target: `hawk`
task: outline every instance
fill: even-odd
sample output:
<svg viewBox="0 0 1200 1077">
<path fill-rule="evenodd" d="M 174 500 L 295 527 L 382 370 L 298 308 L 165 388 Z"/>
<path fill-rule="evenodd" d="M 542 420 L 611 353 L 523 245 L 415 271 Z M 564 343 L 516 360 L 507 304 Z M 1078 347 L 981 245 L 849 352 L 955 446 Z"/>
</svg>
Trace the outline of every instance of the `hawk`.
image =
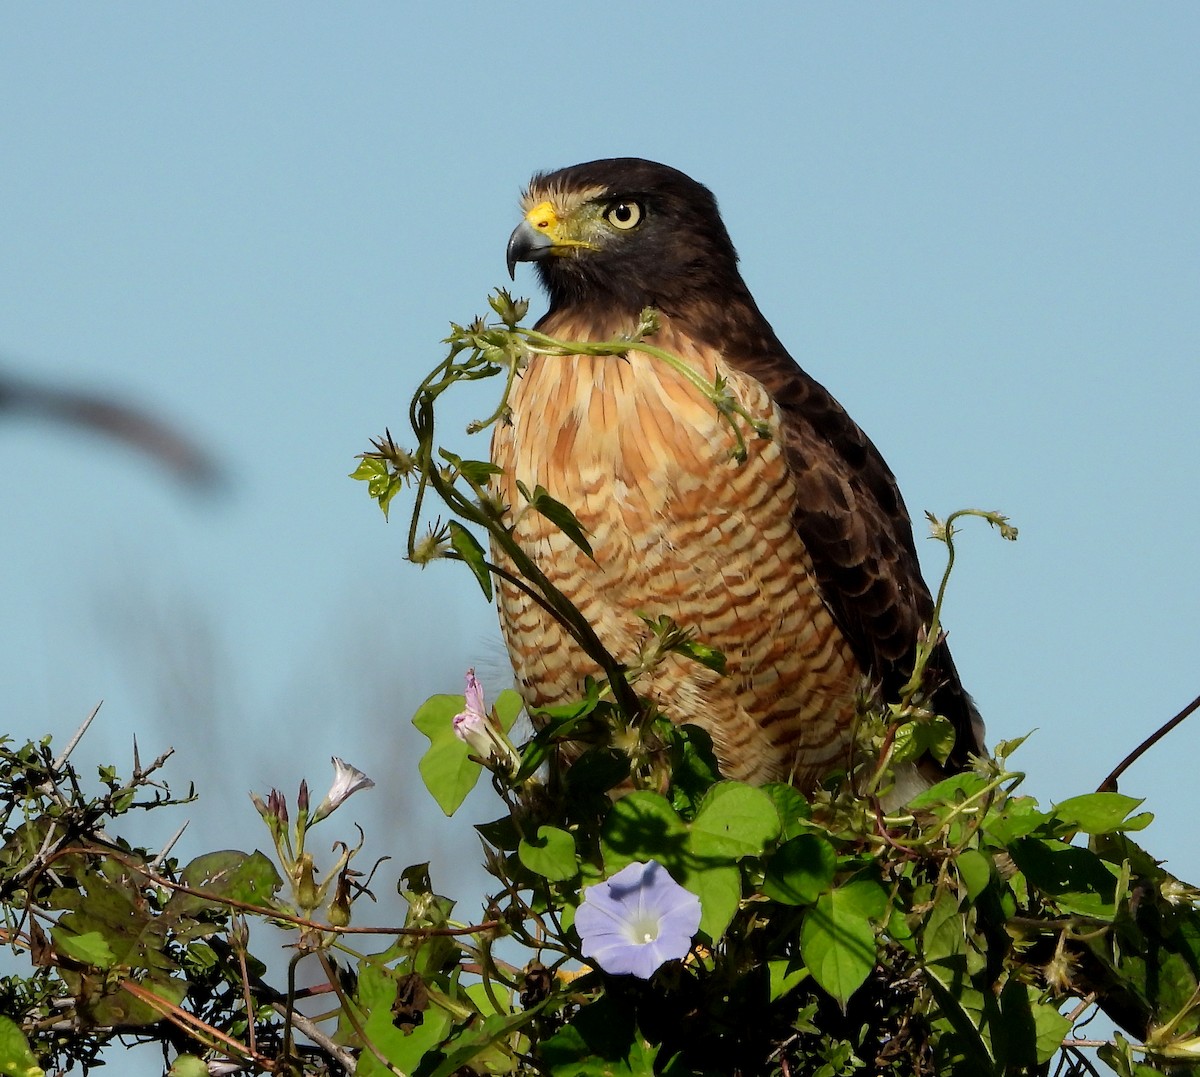
<svg viewBox="0 0 1200 1077">
<path fill-rule="evenodd" d="M 745 462 L 734 461 L 731 426 L 684 376 L 649 354 L 531 356 L 511 390 L 509 419 L 494 432 L 492 459 L 505 470 L 497 481 L 519 544 L 591 624 L 612 655 L 629 663 L 647 634 L 641 614 L 666 615 L 727 657 L 723 676 L 682 655 L 670 654 L 637 689 L 655 699 L 673 720 L 699 723 L 711 736 L 724 775 L 756 783 L 781 780 L 809 789 L 844 762 L 864 682 L 893 698 L 912 673 L 917 645 L 934 607 L 918 565 L 910 519 L 892 473 L 874 445 L 833 397 L 793 361 L 759 310 L 738 270 L 738 258 L 710 190 L 673 168 L 638 158 L 597 160 L 534 177 L 522 199 L 524 218 L 508 240 L 508 267 L 532 261 L 550 302 L 536 329 L 563 340 L 606 341 L 632 330 L 644 308 L 655 308 L 660 327 L 645 340 L 679 357 L 712 383 L 722 378 L 748 414 L 769 424 L 770 438 L 748 438 Z M 543 706 L 580 697 L 585 677 L 600 672 L 557 622 L 522 590 L 501 582 L 499 612 L 519 689 L 529 705 Z M 982 750 L 982 725 L 942 640 L 930 664 L 933 706 L 957 727 L 952 769 Z M 543 487 L 572 511 L 588 535 L 594 560 L 539 512 L 522 512 L 517 482 Z"/>
</svg>

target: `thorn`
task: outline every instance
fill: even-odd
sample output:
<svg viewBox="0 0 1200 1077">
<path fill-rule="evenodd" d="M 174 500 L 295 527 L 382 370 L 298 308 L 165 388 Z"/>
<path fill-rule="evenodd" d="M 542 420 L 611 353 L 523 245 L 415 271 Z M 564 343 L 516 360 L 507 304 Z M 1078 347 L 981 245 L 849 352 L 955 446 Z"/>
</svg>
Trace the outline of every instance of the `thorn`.
<svg viewBox="0 0 1200 1077">
<path fill-rule="evenodd" d="M 100 701 L 75 732 L 66 746 L 60 754 L 53 762 L 53 768 L 57 770 L 64 765 L 96 716 L 104 701 Z"/>
<path fill-rule="evenodd" d="M 183 823 L 158 853 L 150 862 L 150 867 L 155 869 L 159 868 L 171 850 L 190 824 L 190 819 L 183 822 Z"/>
</svg>

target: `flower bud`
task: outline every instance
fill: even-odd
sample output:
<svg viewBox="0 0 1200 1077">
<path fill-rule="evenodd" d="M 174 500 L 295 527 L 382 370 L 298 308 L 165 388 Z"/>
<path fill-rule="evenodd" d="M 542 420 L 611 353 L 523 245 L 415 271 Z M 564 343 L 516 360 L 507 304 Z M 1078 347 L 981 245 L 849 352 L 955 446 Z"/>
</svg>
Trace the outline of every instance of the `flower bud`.
<svg viewBox="0 0 1200 1077">
<path fill-rule="evenodd" d="M 314 864 L 311 854 L 303 853 L 299 858 L 296 865 L 295 891 L 297 903 L 302 912 L 306 914 L 311 913 L 320 901 L 319 890 L 315 881 Z"/>
<path fill-rule="evenodd" d="M 329 905 L 327 913 L 328 924 L 336 928 L 347 927 L 351 919 L 351 908 L 349 875 L 348 871 L 343 871 L 338 877 L 334 896 Z"/>
</svg>

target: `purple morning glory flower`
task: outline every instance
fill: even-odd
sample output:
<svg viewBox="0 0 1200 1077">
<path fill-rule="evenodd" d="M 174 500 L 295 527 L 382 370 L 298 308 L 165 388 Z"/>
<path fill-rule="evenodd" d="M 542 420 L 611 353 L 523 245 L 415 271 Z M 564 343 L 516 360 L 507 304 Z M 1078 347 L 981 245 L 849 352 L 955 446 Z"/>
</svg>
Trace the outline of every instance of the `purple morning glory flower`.
<svg viewBox="0 0 1200 1077">
<path fill-rule="evenodd" d="M 646 980 L 666 961 L 683 958 L 688 952 L 701 920 L 701 905 L 697 897 L 674 881 L 658 861 L 633 862 L 604 882 L 587 888 L 575 917 L 575 926 L 581 938 L 583 955 L 594 960 L 604 971 L 615 974 L 631 974 Z"/>
</svg>

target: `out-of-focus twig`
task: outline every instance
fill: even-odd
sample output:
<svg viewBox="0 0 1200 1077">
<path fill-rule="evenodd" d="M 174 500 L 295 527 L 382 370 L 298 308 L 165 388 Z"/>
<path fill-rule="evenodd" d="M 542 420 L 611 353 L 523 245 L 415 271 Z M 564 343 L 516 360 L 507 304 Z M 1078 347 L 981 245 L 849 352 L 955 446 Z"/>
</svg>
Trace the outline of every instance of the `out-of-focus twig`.
<svg viewBox="0 0 1200 1077">
<path fill-rule="evenodd" d="M 0 371 L 0 414 L 7 412 L 57 421 L 75 428 L 99 433 L 123 443 L 163 465 L 182 481 L 197 487 L 215 487 L 222 478 L 222 472 L 211 453 L 172 423 L 139 406 L 113 396 L 90 391 L 49 385 Z"/>
</svg>

